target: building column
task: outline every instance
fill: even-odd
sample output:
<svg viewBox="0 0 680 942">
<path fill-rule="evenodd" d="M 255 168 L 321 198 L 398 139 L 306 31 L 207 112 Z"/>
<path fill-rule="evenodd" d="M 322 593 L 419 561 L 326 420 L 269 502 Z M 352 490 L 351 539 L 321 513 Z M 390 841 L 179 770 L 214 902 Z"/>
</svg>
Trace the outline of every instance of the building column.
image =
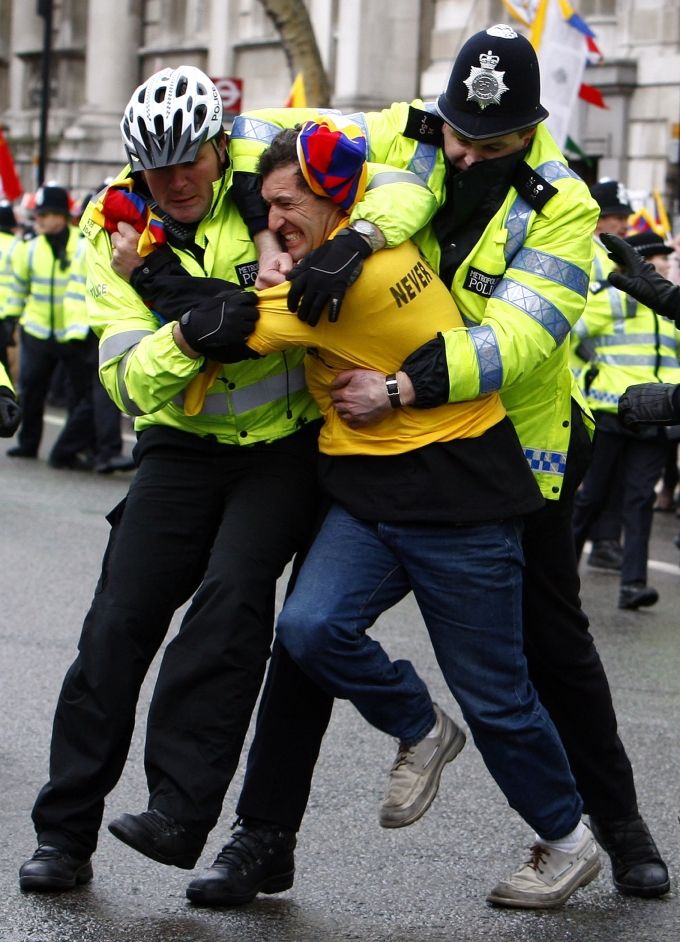
<svg viewBox="0 0 680 942">
<path fill-rule="evenodd" d="M 389 4 L 365 3 L 360 0 L 340 0 L 338 20 L 338 40 L 336 60 L 334 107 L 345 110 L 347 106 L 364 110 L 380 107 L 387 101 L 408 100 L 416 96 L 418 87 L 418 64 L 420 25 L 420 5 L 412 0 L 390 0 Z"/>
</svg>

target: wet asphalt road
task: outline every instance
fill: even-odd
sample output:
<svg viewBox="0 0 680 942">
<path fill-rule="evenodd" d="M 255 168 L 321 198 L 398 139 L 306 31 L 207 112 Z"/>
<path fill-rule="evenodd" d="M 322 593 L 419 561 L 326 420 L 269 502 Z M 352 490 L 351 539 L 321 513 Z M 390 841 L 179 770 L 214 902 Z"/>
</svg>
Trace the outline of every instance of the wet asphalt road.
<svg viewBox="0 0 680 942">
<path fill-rule="evenodd" d="M 634 765 L 641 807 L 673 873 L 673 893 L 658 902 L 626 899 L 614 892 L 606 863 L 599 878 L 557 912 L 529 913 L 493 910 L 484 903 L 485 895 L 498 878 L 519 864 L 532 839 L 526 826 L 508 809 L 470 742 L 444 774 L 439 795 L 426 817 L 409 828 L 389 833 L 378 826 L 376 812 L 394 745 L 365 724 L 347 703 L 337 704 L 319 765 L 309 809 L 298 842 L 296 882 L 292 890 L 234 910 L 205 911 L 192 908 L 183 895 L 190 873 L 147 861 L 103 831 L 94 863 L 95 879 L 89 886 L 63 895 L 21 894 L 16 869 L 35 847 L 29 809 L 45 777 L 52 713 L 63 675 L 74 655 L 80 626 L 94 587 L 107 534 L 104 515 L 125 493 L 129 476 L 106 477 L 50 469 L 43 463 L 7 459 L 0 445 L 0 588 L 2 596 L 0 690 L 0 942 L 402 942 L 679 942 L 680 908 L 676 890 L 680 866 L 680 743 L 680 554 L 672 543 L 680 524 L 671 514 L 655 516 L 650 579 L 662 596 L 654 610 L 624 614 L 615 609 L 617 577 L 583 568 L 583 598 L 612 685 L 622 735 Z M 389 651 L 412 659 L 442 705 L 459 715 L 440 677 L 413 602 L 409 599 L 382 618 L 376 631 Z M 157 662 L 143 690 L 137 729 L 124 776 L 107 803 L 106 818 L 146 807 L 142 765 L 143 721 Z M 210 838 L 200 864 L 209 865 L 230 825 L 242 772 L 226 796 L 222 820 Z"/>
</svg>

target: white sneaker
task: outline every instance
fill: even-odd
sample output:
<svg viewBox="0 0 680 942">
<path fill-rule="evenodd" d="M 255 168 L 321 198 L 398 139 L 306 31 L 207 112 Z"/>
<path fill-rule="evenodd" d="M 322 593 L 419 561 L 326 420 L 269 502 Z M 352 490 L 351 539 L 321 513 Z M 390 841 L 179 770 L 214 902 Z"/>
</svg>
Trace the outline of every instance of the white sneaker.
<svg viewBox="0 0 680 942">
<path fill-rule="evenodd" d="M 532 846 L 530 860 L 507 880 L 499 882 L 487 897 L 487 901 L 498 906 L 533 909 L 558 907 L 564 903 L 576 889 L 589 883 L 597 876 L 601 867 L 597 846 L 590 830 L 586 831 L 573 852 L 567 853 L 552 849 L 537 843 Z"/>
<path fill-rule="evenodd" d="M 437 794 L 441 774 L 445 765 L 454 759 L 463 748 L 466 738 L 464 732 L 437 705 L 433 704 L 436 716 L 435 735 L 423 739 L 411 746 L 399 745 L 397 756 L 390 772 L 386 794 L 380 809 L 379 821 L 382 827 L 391 828 L 408 826 L 420 818 L 427 810 Z"/>
</svg>

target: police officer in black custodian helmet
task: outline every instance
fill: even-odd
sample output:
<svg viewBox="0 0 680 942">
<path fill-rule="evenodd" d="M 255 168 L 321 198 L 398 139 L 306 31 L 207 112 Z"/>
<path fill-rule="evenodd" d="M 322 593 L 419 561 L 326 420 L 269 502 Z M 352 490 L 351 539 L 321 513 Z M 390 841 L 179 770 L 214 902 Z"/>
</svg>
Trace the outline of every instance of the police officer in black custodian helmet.
<svg viewBox="0 0 680 942">
<path fill-rule="evenodd" d="M 535 126 L 548 117 L 548 111 L 540 104 L 540 75 L 538 62 L 534 49 L 526 38 L 504 24 L 498 24 L 471 37 L 463 46 L 454 63 L 446 90 L 439 97 L 436 103 L 437 112 L 449 126 L 470 140 L 483 140 L 523 130 Z"/>
<path fill-rule="evenodd" d="M 499 391 L 546 504 L 526 517 L 524 528 L 523 631 L 530 679 L 558 729 L 596 838 L 610 857 L 615 886 L 623 894 L 652 898 L 669 891 L 669 873 L 638 807 L 631 763 L 619 738 L 608 681 L 582 608 L 571 524 L 573 497 L 589 461 L 590 445 L 584 406 L 569 369 L 567 337 L 584 310 L 598 209 L 584 182 L 573 173 L 544 123 L 549 113 L 541 103 L 539 65 L 532 45 L 507 24 L 497 24 L 472 36 L 457 54 L 446 89 L 436 102 L 397 102 L 382 111 L 364 114 L 370 160 L 402 169 L 414 167 L 438 200 L 430 225 L 417 233 L 419 247 L 451 292 L 470 329 L 446 331 L 411 352 L 394 375 L 348 370 L 332 391 L 335 409 L 356 428 L 382 420 L 393 407 L 427 408 Z M 332 704 L 275 644 L 243 787 L 236 808 L 241 823 L 212 867 L 190 884 L 189 897 L 206 905 L 236 905 L 294 881 L 293 849 L 310 790 L 311 776 Z M 578 875 L 583 855 L 592 853 L 592 836 L 585 829 L 534 845 L 530 862 L 494 887 L 487 898 L 492 904 L 519 908 L 560 905 L 583 880 Z M 338 279 L 329 293 L 328 271 L 346 271 L 348 286 L 360 273 L 360 265 L 340 256 L 336 238 L 313 252 L 290 275 L 299 304 L 298 315 L 339 307 Z M 265 149 L 274 128 L 306 118 L 282 109 L 244 115 L 233 124 L 230 149 L 235 171 L 249 170 L 238 149 L 251 154 L 255 140 Z M 353 225 L 376 249 L 385 242 L 380 223 L 408 232 L 408 202 L 394 197 L 365 209 Z M 410 787 L 419 789 L 428 770 L 410 761 L 402 768 Z"/>
</svg>

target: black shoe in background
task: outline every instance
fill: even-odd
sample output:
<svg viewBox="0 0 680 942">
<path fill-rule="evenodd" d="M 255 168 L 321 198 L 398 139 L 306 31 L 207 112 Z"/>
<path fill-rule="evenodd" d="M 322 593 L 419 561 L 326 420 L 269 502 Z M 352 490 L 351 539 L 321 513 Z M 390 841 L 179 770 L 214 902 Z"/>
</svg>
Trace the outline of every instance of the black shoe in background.
<svg viewBox="0 0 680 942">
<path fill-rule="evenodd" d="M 134 460 L 130 457 L 121 454 L 112 456 L 110 458 L 99 461 L 95 461 L 94 468 L 95 472 L 99 474 L 108 474 L 116 472 L 129 472 L 135 470 L 136 466 Z"/>
<path fill-rule="evenodd" d="M 272 824 L 240 818 L 233 827 L 233 834 L 211 866 L 190 883 L 186 891 L 187 898 L 194 904 L 200 906 L 235 906 L 251 902 L 259 892 L 270 894 L 281 892 L 292 887 L 294 880 L 294 851 L 296 844 L 296 832 Z"/>
<path fill-rule="evenodd" d="M 598 541 L 593 541 L 591 551 L 587 559 L 587 565 L 592 568 L 607 571 L 621 571 L 623 560 L 623 552 L 622 548 L 618 542 L 614 540 L 600 540 Z"/>
<path fill-rule="evenodd" d="M 17 445 L 10 448 L 6 451 L 6 455 L 10 457 L 16 457 L 34 459 L 37 457 L 37 452 L 31 450 L 19 445 Z"/>
<path fill-rule="evenodd" d="M 620 589 L 618 607 L 622 609 L 636 610 L 640 607 L 647 607 L 655 605 L 659 598 L 658 591 L 641 583 L 627 583 L 621 585 Z"/>
<path fill-rule="evenodd" d="M 639 814 L 630 818 L 615 820 L 598 819 L 591 816 L 590 823 L 595 838 L 610 857 L 614 885 L 621 894 L 646 898 L 660 897 L 670 891 L 670 883 L 668 871 L 645 822 Z"/>
<path fill-rule="evenodd" d="M 75 888 L 92 880 L 93 876 L 93 869 L 89 858 L 78 858 L 55 846 L 47 844 L 40 844 L 31 858 L 22 865 L 19 871 L 19 882 L 21 890 L 31 891 L 57 892 Z"/>
<path fill-rule="evenodd" d="M 110 822 L 107 828 L 113 835 L 124 843 L 145 856 L 160 863 L 185 869 L 193 869 L 203 848 L 204 840 L 198 838 L 182 825 L 169 816 L 158 810 L 153 809 L 137 814 L 124 813 Z"/>
<path fill-rule="evenodd" d="M 62 457 L 50 455 L 47 462 L 48 466 L 52 468 L 61 470 L 92 471 L 94 466 L 94 461 L 90 455 L 78 453 Z"/>
</svg>

